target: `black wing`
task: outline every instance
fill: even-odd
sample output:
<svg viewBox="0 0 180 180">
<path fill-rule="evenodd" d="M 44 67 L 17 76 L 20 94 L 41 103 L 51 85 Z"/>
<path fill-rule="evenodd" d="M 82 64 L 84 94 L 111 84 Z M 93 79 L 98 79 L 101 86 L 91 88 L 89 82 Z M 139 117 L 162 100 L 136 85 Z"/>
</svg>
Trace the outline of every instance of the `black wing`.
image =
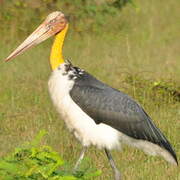
<svg viewBox="0 0 180 180">
<path fill-rule="evenodd" d="M 70 95 L 77 105 L 94 120 L 97 124 L 102 123 L 106 124 L 131 137 L 138 139 L 146 140 L 159 145 L 169 151 L 177 161 L 176 155 L 167 139 L 165 137 L 155 125 L 147 114 L 140 105 L 139 105 L 131 98 L 127 95 L 117 90 L 110 87 L 99 81 L 89 74 L 83 71 L 83 74 L 76 79 L 75 78 L 75 83 L 71 91 L 70 90 Z"/>
</svg>

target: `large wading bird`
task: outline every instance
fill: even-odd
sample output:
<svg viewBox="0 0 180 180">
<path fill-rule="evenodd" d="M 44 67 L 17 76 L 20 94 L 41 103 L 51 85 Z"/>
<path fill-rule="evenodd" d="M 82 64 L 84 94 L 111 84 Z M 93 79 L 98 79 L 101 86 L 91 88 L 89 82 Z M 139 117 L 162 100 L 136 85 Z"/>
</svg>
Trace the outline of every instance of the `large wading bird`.
<svg viewBox="0 0 180 180">
<path fill-rule="evenodd" d="M 68 128 L 82 144 L 83 148 L 79 158 L 75 165 L 74 171 L 75 169 L 76 171 L 80 163 L 88 146 L 93 145 L 99 148 L 104 149 L 114 173 L 115 180 L 120 180 L 120 174 L 111 155 L 110 150 L 119 148 L 122 142 L 123 143 L 136 147 L 151 155 L 159 155 L 172 164 L 178 165 L 177 157 L 170 143 L 162 133 L 156 126 L 143 108 L 130 97 L 122 92 L 115 89 L 103 83 L 85 71 L 72 65 L 69 61 L 64 61 L 62 54 L 62 49 L 65 36 L 68 29 L 68 23 L 66 18 L 63 13 L 57 11 L 48 15 L 46 19 L 23 43 L 6 58 L 7 61 L 17 56 L 31 47 L 40 43 L 55 34 L 55 39 L 52 48 L 50 58 L 50 64 L 53 72 L 52 73 L 48 84 L 51 97 L 54 104 L 61 116 L 65 121 Z"/>
</svg>

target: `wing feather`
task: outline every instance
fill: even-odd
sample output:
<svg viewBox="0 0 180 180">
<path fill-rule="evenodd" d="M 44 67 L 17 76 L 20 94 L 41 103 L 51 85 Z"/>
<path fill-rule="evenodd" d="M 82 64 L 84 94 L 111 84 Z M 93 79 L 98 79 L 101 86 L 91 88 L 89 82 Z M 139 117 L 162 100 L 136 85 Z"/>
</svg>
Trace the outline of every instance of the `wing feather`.
<svg viewBox="0 0 180 180">
<path fill-rule="evenodd" d="M 127 135 L 133 138 L 138 139 L 149 141 L 156 144 L 169 151 L 173 156 L 177 160 L 175 153 L 167 139 L 155 125 L 151 119 L 140 105 L 133 100 L 132 98 L 118 90 L 112 88 L 99 81 L 89 74 L 84 72 L 83 75 L 75 80 L 75 84 L 70 92 L 70 95 L 77 105 L 94 120 L 97 124 L 102 123 L 106 124 Z"/>
</svg>

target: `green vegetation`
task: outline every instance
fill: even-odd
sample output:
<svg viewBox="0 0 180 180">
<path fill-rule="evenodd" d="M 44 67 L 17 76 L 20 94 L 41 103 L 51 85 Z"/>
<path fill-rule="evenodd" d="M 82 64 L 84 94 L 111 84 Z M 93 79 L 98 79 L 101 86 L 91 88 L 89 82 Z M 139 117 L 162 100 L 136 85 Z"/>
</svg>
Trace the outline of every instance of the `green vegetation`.
<svg viewBox="0 0 180 180">
<path fill-rule="evenodd" d="M 178 158 L 180 157 L 180 102 L 179 98 L 180 90 L 180 55 L 179 51 L 180 45 L 179 36 L 180 22 L 179 24 L 180 15 L 179 11 L 180 5 L 180 0 L 172 0 L 165 3 L 157 0 L 146 1 L 140 0 L 134 1 L 135 7 L 128 3 L 122 8 L 113 8 L 113 13 L 107 13 L 101 16 L 102 13 L 98 10 L 99 14 L 91 16 L 81 11 L 81 17 L 77 8 L 79 4 L 75 5 L 67 6 L 61 1 L 55 1 L 49 4 L 44 1 L 39 1 L 31 0 L 32 4 L 24 8 L 15 6 L 11 1 L 0 0 L 0 59 L 4 59 L 25 37 L 35 29 L 50 11 L 61 10 L 67 14 L 70 14 L 70 30 L 65 43 L 64 52 L 64 56 L 75 64 L 91 73 L 99 79 L 116 88 L 125 92 L 139 101 L 157 125 L 164 133 L 168 138 L 176 151 Z M 6 155 L 25 141 L 29 141 L 42 129 L 46 129 L 48 134 L 41 145 L 47 144 L 60 153 L 63 159 L 73 165 L 78 157 L 82 146 L 75 139 L 66 129 L 63 121 L 58 115 L 50 100 L 47 89 L 47 83 L 50 71 L 48 60 L 52 40 L 47 40 L 46 42 L 20 56 L 11 62 L 5 63 L 0 61 L 0 156 Z M 133 148 L 124 147 L 122 152 L 113 151 L 113 155 L 116 160 L 118 166 L 126 180 L 137 180 L 141 179 L 154 180 L 180 180 L 180 169 L 170 165 L 160 158 L 147 156 L 142 152 Z M 104 152 L 91 147 L 85 156 L 93 160 L 89 166 L 90 168 L 95 167 L 102 170 L 102 176 L 93 179 L 112 179 L 112 172 Z M 92 2 L 106 2 L 102 0 Z"/>
<path fill-rule="evenodd" d="M 96 171 L 92 172 L 86 167 L 88 169 L 79 170 L 73 174 L 72 169 L 69 169 L 68 171 L 67 167 L 72 168 L 71 166 L 69 167 L 68 166 L 64 167 L 64 163 L 57 152 L 54 152 L 51 147 L 43 145 L 44 146 L 40 146 L 40 142 L 41 138 L 47 133 L 45 131 L 41 131 L 35 139 L 31 142 L 26 143 L 26 144 L 19 148 L 16 148 L 14 152 L 7 156 L 0 159 L 0 175 L 1 179 L 12 180 L 16 179 L 17 180 L 41 180 L 45 179 L 52 180 L 86 180 L 96 176 L 100 175 L 100 171 Z"/>
<path fill-rule="evenodd" d="M 4 27 L 10 28 L 12 35 L 23 36 L 32 31 L 32 24 L 39 24 L 47 15 L 53 11 L 61 9 L 65 10 L 63 12 L 68 16 L 72 26 L 77 32 L 90 31 L 98 31 L 98 27 L 106 23 L 106 18 L 111 15 L 114 16 L 128 3 L 133 4 L 131 0 L 110 0 L 112 1 L 104 0 L 99 1 L 97 0 L 73 0 L 75 1 L 69 0 L 64 0 L 60 1 L 56 0 L 36 0 L 29 1 L 25 0 L 11 0 L 4 2 L 5 1 L 0 2 L 1 3 L 0 10 L 0 17 L 1 25 L 0 23 L 1 33 L 6 33 L 6 31 L 3 31 Z M 83 26 L 85 22 L 86 26 Z M 18 27 L 15 30 L 14 27 Z"/>
</svg>

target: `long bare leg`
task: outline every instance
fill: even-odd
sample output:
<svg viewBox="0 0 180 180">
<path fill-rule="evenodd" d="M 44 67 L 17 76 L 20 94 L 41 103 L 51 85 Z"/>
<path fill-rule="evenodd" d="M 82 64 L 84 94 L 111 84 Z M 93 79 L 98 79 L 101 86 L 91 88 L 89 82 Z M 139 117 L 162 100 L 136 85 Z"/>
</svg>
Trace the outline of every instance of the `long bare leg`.
<svg viewBox="0 0 180 180">
<path fill-rule="evenodd" d="M 110 152 L 105 148 L 105 152 L 107 156 L 111 166 L 114 172 L 114 174 L 115 180 L 121 180 L 121 175 L 115 164 L 115 163 Z"/>
<path fill-rule="evenodd" d="M 84 157 L 84 155 L 87 149 L 87 147 L 83 147 L 83 148 L 80 154 L 79 158 L 76 163 L 73 170 L 75 172 L 78 168 L 81 162 Z"/>
</svg>

